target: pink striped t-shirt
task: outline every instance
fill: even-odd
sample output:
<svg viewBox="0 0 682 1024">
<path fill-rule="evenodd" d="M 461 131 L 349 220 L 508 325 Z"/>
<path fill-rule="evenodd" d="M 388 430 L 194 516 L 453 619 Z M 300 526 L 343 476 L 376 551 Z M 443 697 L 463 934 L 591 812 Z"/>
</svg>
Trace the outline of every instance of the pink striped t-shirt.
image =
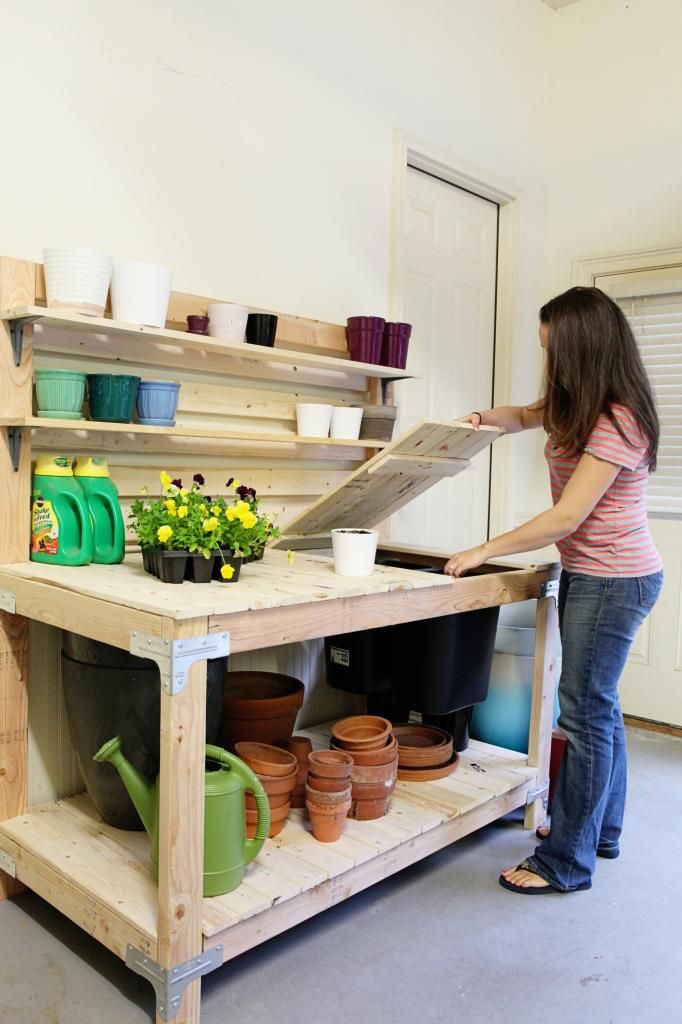
<svg viewBox="0 0 682 1024">
<path fill-rule="evenodd" d="M 620 467 L 618 475 L 589 515 L 573 534 L 557 542 L 563 568 L 569 571 L 593 576 L 616 577 L 633 577 L 653 574 L 662 568 L 661 558 L 654 544 L 649 528 L 645 502 L 648 474 L 647 444 L 631 412 L 623 406 L 613 404 L 612 411 L 626 437 L 626 441 L 604 413 L 600 415 L 584 447 L 584 452 Z M 544 450 L 549 469 L 553 503 L 557 503 L 582 454 L 568 455 L 555 448 L 549 439 Z"/>
</svg>

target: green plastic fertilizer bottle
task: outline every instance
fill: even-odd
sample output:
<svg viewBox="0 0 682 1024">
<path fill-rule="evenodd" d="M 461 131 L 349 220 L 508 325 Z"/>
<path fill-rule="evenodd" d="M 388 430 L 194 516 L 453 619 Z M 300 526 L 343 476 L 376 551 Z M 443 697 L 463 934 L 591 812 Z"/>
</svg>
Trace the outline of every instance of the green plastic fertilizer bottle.
<svg viewBox="0 0 682 1024">
<path fill-rule="evenodd" d="M 104 564 L 120 563 L 124 559 L 125 549 L 125 525 L 119 501 L 117 488 L 110 478 L 107 459 L 95 456 L 77 460 L 73 474 L 83 490 L 91 516 L 93 531 L 93 562 Z"/>
<path fill-rule="evenodd" d="M 93 537 L 91 521 L 87 503 L 82 488 L 74 478 L 71 458 L 63 455 L 56 456 L 44 454 L 37 457 L 33 480 L 31 524 L 31 560 L 40 562 L 71 566 L 88 564 L 92 561 L 93 549 Z"/>
</svg>

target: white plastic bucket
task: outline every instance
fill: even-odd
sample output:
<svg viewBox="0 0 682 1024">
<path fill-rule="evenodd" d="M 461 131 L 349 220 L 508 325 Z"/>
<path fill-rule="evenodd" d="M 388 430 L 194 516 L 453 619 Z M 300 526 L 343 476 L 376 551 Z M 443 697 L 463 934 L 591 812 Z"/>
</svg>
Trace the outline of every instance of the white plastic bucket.
<svg viewBox="0 0 682 1024">
<path fill-rule="evenodd" d="M 246 325 L 248 317 L 248 308 L 238 304 L 230 303 L 210 304 L 207 309 L 209 320 L 209 336 L 237 342 L 244 342 L 245 338 Z"/>
<path fill-rule="evenodd" d="M 331 405 L 315 403 L 296 403 L 297 432 L 299 436 L 327 438 L 329 433 L 333 409 Z"/>
<path fill-rule="evenodd" d="M 47 247 L 43 253 L 48 308 L 92 316 L 103 316 L 112 274 L 113 256 L 102 252 L 79 247 Z"/>
<path fill-rule="evenodd" d="M 172 268 L 162 265 L 133 261 L 125 261 L 115 263 L 112 279 L 112 312 L 114 319 L 154 327 L 162 328 L 166 325 L 173 273 Z"/>
<path fill-rule="evenodd" d="M 355 440 L 359 438 L 360 429 L 363 415 L 363 407 L 334 407 L 332 412 L 331 421 L 331 437 L 337 439 L 342 439 Z"/>
<path fill-rule="evenodd" d="M 365 577 L 373 574 L 378 540 L 378 532 L 373 530 L 355 530 L 351 528 L 331 530 L 335 572 L 341 576 L 356 577 Z"/>
</svg>

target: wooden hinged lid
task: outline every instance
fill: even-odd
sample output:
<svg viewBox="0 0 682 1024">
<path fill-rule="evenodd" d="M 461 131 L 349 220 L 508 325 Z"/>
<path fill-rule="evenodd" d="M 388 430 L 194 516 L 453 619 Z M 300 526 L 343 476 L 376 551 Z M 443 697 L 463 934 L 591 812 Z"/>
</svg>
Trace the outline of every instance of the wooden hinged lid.
<svg viewBox="0 0 682 1024">
<path fill-rule="evenodd" d="M 469 424 L 423 420 L 366 462 L 338 487 L 322 496 L 288 525 L 276 547 L 286 547 L 294 539 L 310 538 L 322 543 L 334 528 L 371 529 L 445 477 L 455 476 L 467 467 L 471 458 L 498 438 L 503 431 L 487 426 L 474 431 Z"/>
</svg>

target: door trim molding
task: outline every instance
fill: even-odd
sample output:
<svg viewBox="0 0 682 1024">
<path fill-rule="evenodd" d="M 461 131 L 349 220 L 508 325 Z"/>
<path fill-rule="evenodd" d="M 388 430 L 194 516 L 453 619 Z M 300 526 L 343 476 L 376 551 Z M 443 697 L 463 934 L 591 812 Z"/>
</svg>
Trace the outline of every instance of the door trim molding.
<svg viewBox="0 0 682 1024">
<path fill-rule="evenodd" d="M 402 260 L 402 230 L 408 165 L 423 171 L 499 205 L 499 222 L 495 337 L 495 367 L 493 385 L 494 404 L 507 406 L 511 401 L 513 344 L 519 333 L 519 287 L 520 245 L 523 214 L 523 191 L 486 169 L 474 168 L 454 154 L 446 152 L 396 129 L 394 136 L 389 268 L 389 315 L 397 319 L 402 319 L 402 297 L 400 293 L 400 268 Z M 509 488 L 509 446 L 502 440 L 491 449 L 491 480 L 489 518 L 489 535 L 494 536 L 506 531 Z"/>
<path fill-rule="evenodd" d="M 575 258 L 572 262 L 572 284 L 577 285 L 593 285 L 596 277 L 613 275 L 625 273 L 664 269 L 682 264 L 682 245 L 677 245 L 648 249 L 627 251 L 608 255 Z"/>
</svg>

